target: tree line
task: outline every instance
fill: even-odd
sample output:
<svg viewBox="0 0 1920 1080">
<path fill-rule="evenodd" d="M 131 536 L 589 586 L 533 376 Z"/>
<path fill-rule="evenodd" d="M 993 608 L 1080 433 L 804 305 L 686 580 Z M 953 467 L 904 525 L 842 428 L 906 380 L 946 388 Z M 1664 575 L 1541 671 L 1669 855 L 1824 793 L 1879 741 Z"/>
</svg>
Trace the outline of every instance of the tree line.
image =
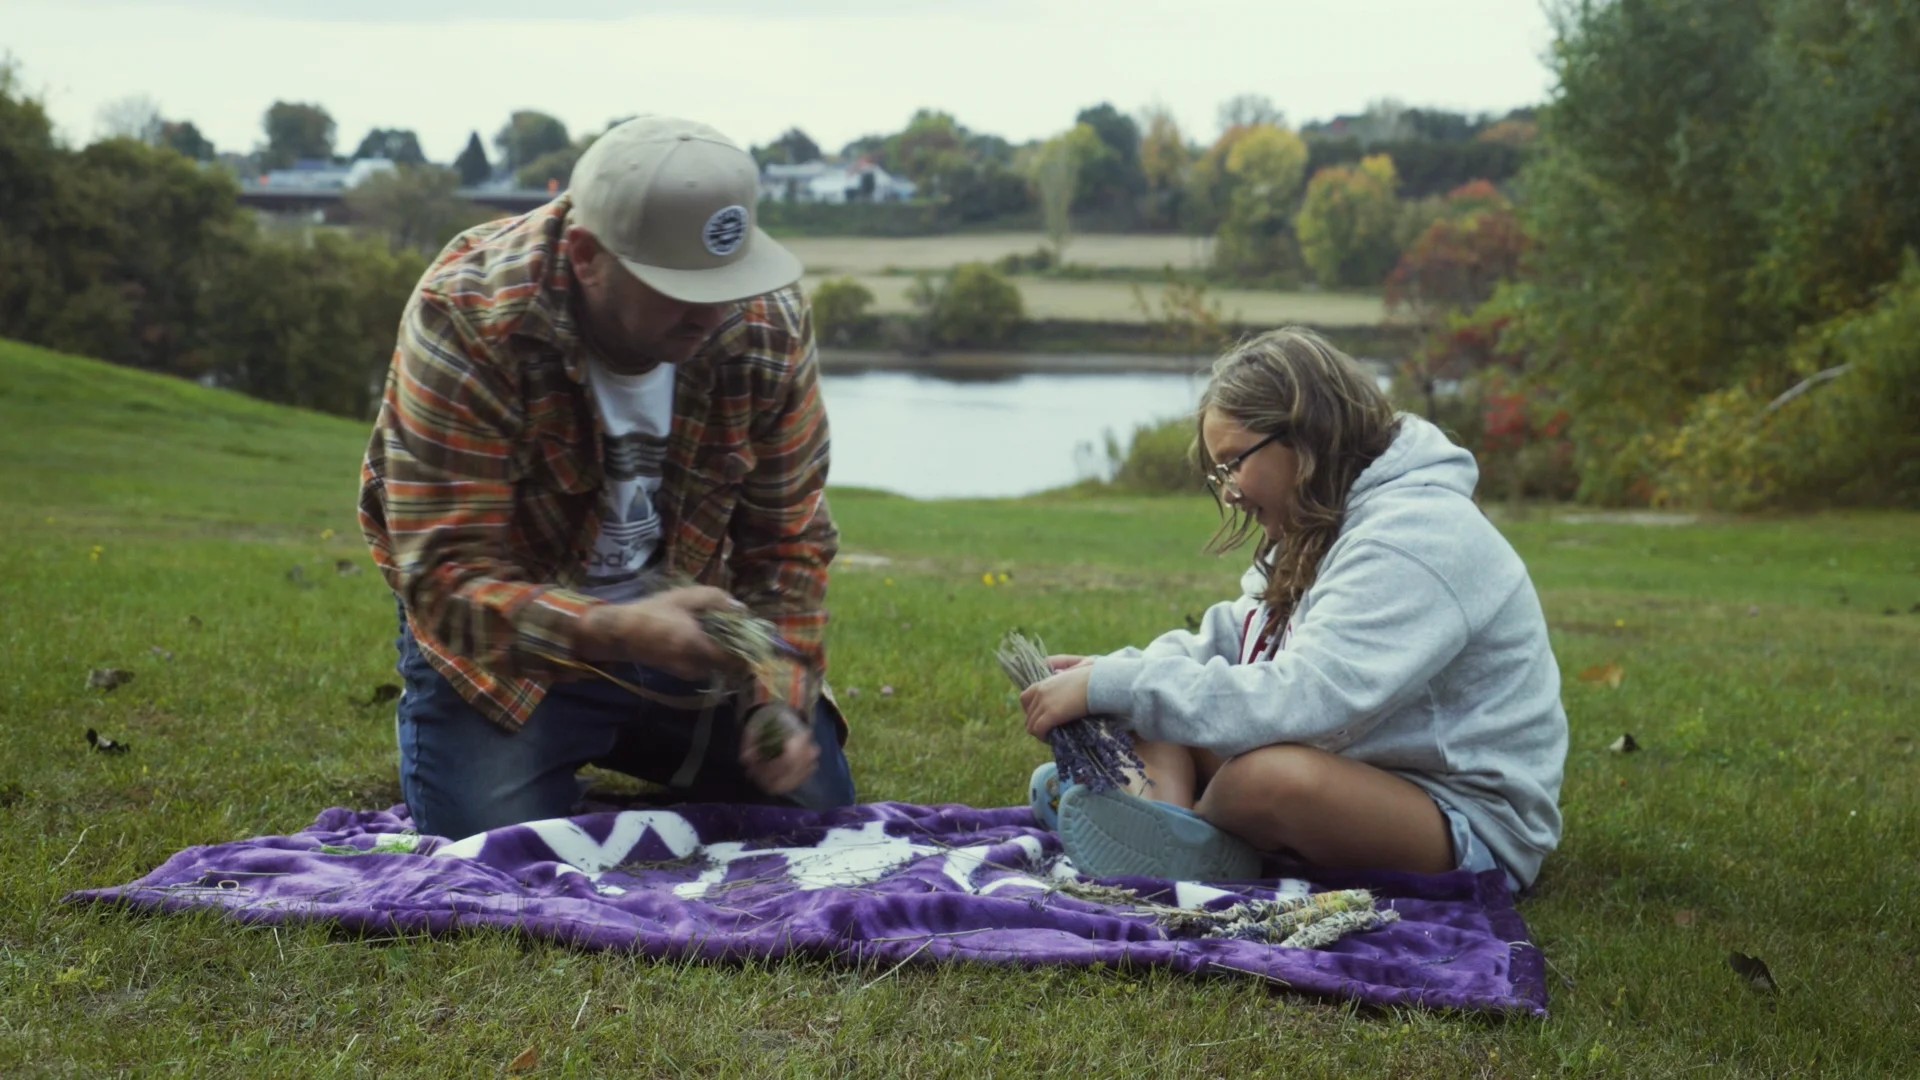
<svg viewBox="0 0 1920 1080">
<path fill-rule="evenodd" d="M 226 171 L 204 168 L 174 148 L 124 136 L 107 138 L 75 151 L 58 144 L 41 103 L 18 92 L 10 69 L 0 65 L 0 335 L 232 389 L 268 400 L 352 416 L 368 416 L 374 406 L 404 304 L 426 261 L 418 252 L 335 230 L 299 230 L 283 236 L 238 205 L 236 181 Z"/>
<path fill-rule="evenodd" d="M 1054 263 L 1063 262 L 1073 231 L 1181 231 L 1219 238 L 1213 277 L 1225 283 L 1295 285 L 1311 280 L 1330 287 L 1378 287 L 1401 252 L 1438 216 L 1442 196 L 1474 180 L 1505 184 L 1517 174 L 1535 130 L 1531 109 L 1476 115 L 1377 102 L 1361 114 L 1290 128 L 1283 113 L 1263 96 L 1242 94 L 1220 107 L 1220 134 L 1210 142 L 1193 141 L 1164 106 L 1131 115 L 1105 102 L 1081 110 L 1063 133 L 1022 143 L 969 129 L 944 110 L 920 109 L 900 131 L 855 138 L 831 156 L 842 162 L 868 161 L 915 183 L 920 196 L 910 205 L 794 206 L 771 202 L 763 208 L 766 224 L 780 230 L 923 235 L 979 227 L 1045 228 L 1052 239 Z M 534 189 L 563 187 L 580 155 L 604 129 L 574 133 L 551 113 L 515 110 L 492 138 L 493 157 L 475 130 L 450 170 L 427 162 L 412 130 L 374 127 L 348 155 L 339 153 L 336 124 L 321 104 L 277 101 L 263 115 L 264 142 L 254 153 L 222 157 L 241 176 L 302 161 L 393 160 L 400 168 L 373 181 L 377 191 L 348 210 L 409 247 L 422 247 L 473 214 L 457 204 L 456 189 L 499 180 Z M 189 121 L 167 120 L 147 98 L 130 98 L 109 106 L 102 118 L 113 135 L 170 147 L 200 161 L 221 157 Z M 760 165 L 806 163 L 830 156 L 801 128 L 795 127 L 751 152 Z"/>
<path fill-rule="evenodd" d="M 1835 5 L 1824 0 L 1774 0 L 1706 8 L 1683 0 L 1571 6 L 1562 16 L 1552 57 L 1558 84 L 1518 186 L 1518 220 L 1491 227 L 1485 219 L 1439 238 L 1416 272 L 1390 282 L 1390 295 L 1419 313 L 1430 334 L 1416 367 L 1476 388 L 1481 433 L 1494 444 L 1564 462 L 1572 490 L 1595 502 L 1733 508 L 1844 504 L 1920 504 L 1920 186 L 1920 0 Z M 1488 267 L 1483 255 L 1510 245 L 1519 253 L 1509 266 Z"/>
</svg>

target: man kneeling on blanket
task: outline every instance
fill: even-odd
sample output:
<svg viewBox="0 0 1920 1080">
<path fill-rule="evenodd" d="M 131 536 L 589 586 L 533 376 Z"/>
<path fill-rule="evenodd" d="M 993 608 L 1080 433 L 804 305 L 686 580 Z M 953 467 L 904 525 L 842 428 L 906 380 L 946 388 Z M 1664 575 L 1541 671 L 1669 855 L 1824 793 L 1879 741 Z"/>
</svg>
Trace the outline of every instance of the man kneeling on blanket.
<svg viewBox="0 0 1920 1080">
<path fill-rule="evenodd" d="M 750 156 L 706 125 L 649 115 L 611 128 L 578 161 L 567 193 L 521 217 L 481 225 L 455 238 L 433 263 L 407 306 L 362 477 L 361 528 L 400 605 L 398 738 L 402 792 L 420 831 L 454 837 L 571 812 L 582 793 L 577 770 L 593 763 L 661 784 L 685 801 L 772 802 L 823 809 L 856 799 L 842 746 L 847 730 L 823 682 L 826 571 L 839 543 L 824 497 L 829 442 L 799 261 L 756 227 L 757 171 Z M 741 693 L 721 693 L 736 662 L 703 630 L 702 613 L 736 604 L 774 623 L 786 651 Z M 776 738 L 741 738 L 772 723 Z"/>
<path fill-rule="evenodd" d="M 1281 329 L 1242 345 L 1218 361 L 1197 413 L 1198 446 L 1214 493 L 1230 516 L 1213 540 L 1216 553 L 1261 536 L 1241 599 L 1212 606 L 1195 632 L 1176 629 L 1146 646 L 1092 658 L 1050 656 L 1055 673 L 1022 693 L 1027 730 L 1037 737 L 1087 714 L 1114 716 L 1133 732 L 1147 776 L 1130 791 L 1060 787 L 1053 765 L 1041 766 L 1030 787 L 1037 817 L 1057 831 L 1077 868 L 1098 876 L 1137 875 L 1176 879 L 1236 879 L 1256 876 L 1263 852 L 1284 852 L 1321 867 L 1429 872 L 1502 870 L 1514 891 L 1530 886 L 1562 833 L 1558 799 L 1569 740 L 1558 671 L 1539 601 L 1521 559 L 1471 501 L 1478 473 L 1473 457 L 1425 419 L 1395 413 L 1368 373 L 1311 332 Z"/>
</svg>

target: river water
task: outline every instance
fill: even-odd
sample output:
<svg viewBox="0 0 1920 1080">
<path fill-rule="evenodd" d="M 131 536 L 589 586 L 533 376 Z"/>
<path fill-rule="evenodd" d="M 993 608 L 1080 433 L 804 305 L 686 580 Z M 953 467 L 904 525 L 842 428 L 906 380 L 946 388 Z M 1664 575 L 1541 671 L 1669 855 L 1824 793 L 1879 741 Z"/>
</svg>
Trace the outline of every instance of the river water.
<svg viewBox="0 0 1920 1080">
<path fill-rule="evenodd" d="M 998 497 L 1023 495 L 1107 475 L 1111 467 L 1104 447 L 1110 433 L 1124 448 L 1136 426 L 1190 414 L 1203 386 L 1202 377 L 1175 372 L 1040 373 L 960 378 L 887 370 L 823 374 L 820 379 L 832 429 L 831 485 L 881 489 L 919 498 Z"/>
</svg>

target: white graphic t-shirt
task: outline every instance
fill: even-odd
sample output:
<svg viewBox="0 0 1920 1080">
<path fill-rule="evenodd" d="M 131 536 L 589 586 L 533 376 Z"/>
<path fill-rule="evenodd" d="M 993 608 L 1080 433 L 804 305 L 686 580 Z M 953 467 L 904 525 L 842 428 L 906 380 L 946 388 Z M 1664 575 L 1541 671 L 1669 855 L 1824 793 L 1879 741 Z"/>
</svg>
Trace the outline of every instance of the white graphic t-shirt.
<svg viewBox="0 0 1920 1080">
<path fill-rule="evenodd" d="M 585 592 L 613 602 L 637 599 L 642 593 L 641 571 L 650 563 L 661 539 L 661 520 L 656 505 L 671 422 L 676 367 L 664 363 L 641 375 L 617 375 L 596 358 L 588 359 L 588 373 L 603 426 L 604 485 L 601 492 L 601 529 L 586 568 Z"/>
</svg>

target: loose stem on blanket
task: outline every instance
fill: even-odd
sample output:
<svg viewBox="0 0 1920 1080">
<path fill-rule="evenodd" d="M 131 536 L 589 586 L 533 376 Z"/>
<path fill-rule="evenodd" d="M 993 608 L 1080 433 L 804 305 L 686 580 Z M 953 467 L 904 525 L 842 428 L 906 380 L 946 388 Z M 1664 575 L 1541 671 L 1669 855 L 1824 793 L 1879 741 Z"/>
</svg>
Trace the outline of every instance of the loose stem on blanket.
<svg viewBox="0 0 1920 1080">
<path fill-rule="evenodd" d="M 1115 788 L 1128 789 L 1136 778 L 1145 776 L 1145 766 L 1135 751 L 1131 738 L 1113 716 L 1090 716 L 1058 726 L 1048 736 L 1063 783 L 1081 784 L 1096 792 Z M 1020 692 L 1051 675 L 1043 643 L 1016 630 L 1006 633 L 995 655 L 1003 671 Z"/>
</svg>

